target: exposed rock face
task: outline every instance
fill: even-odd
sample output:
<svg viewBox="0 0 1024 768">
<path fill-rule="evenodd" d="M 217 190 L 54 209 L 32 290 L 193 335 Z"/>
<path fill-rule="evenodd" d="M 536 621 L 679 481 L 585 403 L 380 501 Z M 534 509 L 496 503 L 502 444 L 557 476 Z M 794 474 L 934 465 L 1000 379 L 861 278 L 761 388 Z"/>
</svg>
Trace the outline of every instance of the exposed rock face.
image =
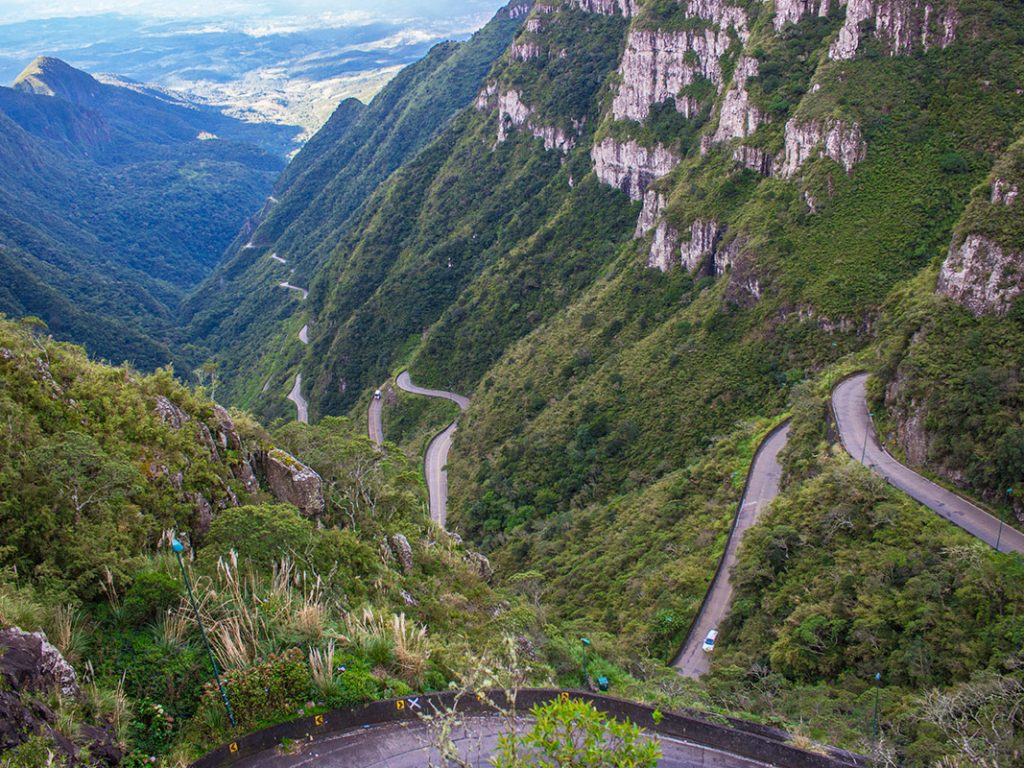
<svg viewBox="0 0 1024 768">
<path fill-rule="evenodd" d="M 88 725 L 82 726 L 78 733 L 79 741 L 85 742 L 88 752 L 81 750 L 60 732 L 57 714 L 48 706 L 47 699 L 56 691 L 69 698 L 78 698 L 80 694 L 74 670 L 55 647 L 50 644 L 42 633 L 28 633 L 16 628 L 0 631 L 0 755 L 17 747 L 36 735 L 47 739 L 54 765 L 83 766 L 117 766 L 124 756 L 115 743 L 113 734 L 104 728 Z"/>
<path fill-rule="evenodd" d="M 679 233 L 663 219 L 656 226 L 648 259 L 648 266 L 666 272 L 678 264 L 679 259 L 678 255 Z"/>
<path fill-rule="evenodd" d="M 639 201 L 652 182 L 668 174 L 679 162 L 679 158 L 665 147 L 658 145 L 653 148 L 647 148 L 632 140 L 621 144 L 613 138 L 608 138 L 594 145 L 591 154 L 597 176 L 602 182 L 618 188 L 624 192 L 634 201 Z"/>
<path fill-rule="evenodd" d="M 1006 314 L 1013 299 L 1024 292 L 1024 252 L 1007 250 L 984 235 L 972 234 L 955 240 L 940 272 L 938 290 L 966 307 L 976 315 L 989 313 Z"/>
<path fill-rule="evenodd" d="M 702 76 L 721 88 L 722 76 L 720 60 L 730 45 L 730 39 L 725 29 L 708 28 L 703 29 L 678 31 L 637 30 L 630 32 L 619 70 L 622 81 L 612 106 L 613 117 L 620 120 L 642 121 L 646 119 L 652 106 L 670 99 L 674 101 L 677 110 L 689 118 L 698 107 L 692 99 L 678 97 L 679 91 L 694 82 L 696 76 Z"/>
<path fill-rule="evenodd" d="M 1018 185 L 1001 178 L 996 178 L 993 183 L 991 197 L 991 204 L 1001 204 L 1009 206 L 1015 202 L 1019 195 L 1019 190 Z"/>
<path fill-rule="evenodd" d="M 6 649 L 0 657 L 3 661 L 0 666 L 3 676 L 11 686 L 18 690 L 30 690 L 40 692 L 57 689 L 64 697 L 77 698 L 80 694 L 75 670 L 64 658 L 60 651 L 48 641 L 46 635 L 41 632 L 29 633 L 15 627 L 0 631 L 0 648 Z"/>
<path fill-rule="evenodd" d="M 484 87 L 478 95 L 474 105 L 477 111 L 486 112 L 496 107 L 496 98 L 498 91 L 498 84 L 493 81 L 489 81 Z"/>
<path fill-rule="evenodd" d="M 681 263 L 689 272 L 706 267 L 715 274 L 722 274 L 714 265 L 714 256 L 725 229 L 715 220 L 697 219 L 691 225 L 689 242 L 683 242 L 680 251 Z"/>
<path fill-rule="evenodd" d="M 173 403 L 167 398 L 163 396 L 157 396 L 155 403 L 155 409 L 157 414 L 165 425 L 168 425 L 175 429 L 181 429 L 190 419 L 187 413 Z"/>
<path fill-rule="evenodd" d="M 237 451 L 242 450 L 242 441 L 227 410 L 218 405 L 214 405 L 214 417 L 218 423 L 217 436 L 217 440 L 222 448 Z"/>
<path fill-rule="evenodd" d="M 285 451 L 274 448 L 265 455 L 263 465 L 268 487 L 277 500 L 293 504 L 307 517 L 317 518 L 324 512 L 325 506 L 322 479 L 314 470 L 300 462 Z"/>
<path fill-rule="evenodd" d="M 637 4 L 636 0 L 572 0 L 572 4 L 584 11 L 607 15 L 614 15 L 618 13 L 626 17 L 630 17 L 636 14 Z"/>
<path fill-rule="evenodd" d="M 546 150 L 555 150 L 567 154 L 575 145 L 575 137 L 567 135 L 560 127 L 538 125 L 532 118 L 533 110 L 523 102 L 518 91 L 511 90 L 498 95 L 498 128 L 497 139 L 499 143 L 506 141 L 513 129 L 524 128 L 535 137 L 542 140 Z"/>
<path fill-rule="evenodd" d="M 411 571 L 414 565 L 412 548 L 407 538 L 402 533 L 396 533 L 391 538 L 391 542 L 392 548 L 401 565 L 403 572 L 407 573 Z"/>
<path fill-rule="evenodd" d="M 775 8 L 774 27 L 776 31 L 780 31 L 787 23 L 797 22 L 805 16 L 816 15 L 823 17 L 828 15 L 832 4 L 832 0 L 775 0 Z M 842 0 L 835 0 L 841 3 Z"/>
<path fill-rule="evenodd" d="M 530 8 L 530 2 L 522 2 L 508 5 L 505 10 L 509 19 L 515 19 L 524 17 L 529 14 Z"/>
<path fill-rule="evenodd" d="M 546 57 L 546 50 L 540 45 L 535 42 L 529 41 L 513 44 L 510 49 L 510 58 L 514 61 L 526 62 L 532 59 Z"/>
<path fill-rule="evenodd" d="M 847 173 L 851 172 L 854 166 L 866 158 L 867 147 L 862 137 L 859 125 L 835 119 L 803 121 L 792 119 L 785 125 L 785 147 L 780 175 L 786 178 L 792 178 L 806 161 L 814 157 L 828 157 L 842 166 Z"/>
<path fill-rule="evenodd" d="M 654 190 L 648 190 L 644 196 L 644 204 L 639 217 L 634 237 L 638 239 L 643 237 L 651 231 L 656 225 L 659 218 L 665 209 L 667 202 L 664 196 L 660 193 Z"/>
<path fill-rule="evenodd" d="M 726 94 L 721 107 L 719 123 L 713 138 L 713 142 L 722 142 L 737 138 L 744 138 L 751 134 L 761 125 L 767 121 L 766 116 L 755 106 L 751 104 L 746 87 L 747 80 L 758 75 L 758 63 L 755 58 L 743 56 L 737 63 L 732 86 Z"/>
<path fill-rule="evenodd" d="M 465 559 L 476 568 L 479 574 L 485 581 L 489 581 L 493 576 L 493 569 L 488 558 L 483 554 L 476 552 L 470 552 L 466 554 Z"/>
<path fill-rule="evenodd" d="M 856 55 L 861 41 L 861 26 L 865 21 L 873 20 L 874 36 L 879 39 L 888 53 L 893 56 L 911 53 L 918 48 L 926 51 L 934 47 L 945 48 L 955 40 L 960 18 L 958 11 L 948 0 L 937 0 L 933 3 L 922 0 L 848 0 L 845 22 L 836 39 L 830 47 L 830 58 L 838 60 L 851 59 Z"/>
<path fill-rule="evenodd" d="M 537 18 L 528 19 L 525 25 L 526 30 L 531 33 L 539 33 L 543 27 L 543 23 L 541 19 Z"/>
<path fill-rule="evenodd" d="M 761 149 L 744 145 L 739 145 L 734 149 L 733 158 L 736 162 L 759 173 L 763 176 L 768 177 L 772 175 L 774 166 L 775 158 L 770 154 Z"/>
</svg>

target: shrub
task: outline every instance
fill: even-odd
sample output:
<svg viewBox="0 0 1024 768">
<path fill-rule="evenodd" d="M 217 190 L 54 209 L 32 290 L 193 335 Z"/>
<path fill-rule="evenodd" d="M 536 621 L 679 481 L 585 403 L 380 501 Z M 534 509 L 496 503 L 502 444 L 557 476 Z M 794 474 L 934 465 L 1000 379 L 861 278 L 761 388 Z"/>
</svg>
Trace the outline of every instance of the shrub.
<svg viewBox="0 0 1024 768">
<path fill-rule="evenodd" d="M 249 730 L 296 715 L 313 694 L 313 683 L 304 655 L 299 649 L 291 649 L 282 654 L 269 656 L 265 661 L 243 669 L 232 670 L 224 675 L 223 679 L 239 728 Z M 212 710 L 224 709 L 216 683 L 206 684 L 197 718 L 201 722 L 206 719 L 206 713 L 210 713 L 210 720 L 215 721 Z"/>
<path fill-rule="evenodd" d="M 126 622 L 133 627 L 141 627 L 155 620 L 169 609 L 175 607 L 179 602 L 181 595 L 181 587 L 178 581 L 161 572 L 147 571 L 136 576 L 124 599 L 123 606 L 123 615 Z"/>
</svg>

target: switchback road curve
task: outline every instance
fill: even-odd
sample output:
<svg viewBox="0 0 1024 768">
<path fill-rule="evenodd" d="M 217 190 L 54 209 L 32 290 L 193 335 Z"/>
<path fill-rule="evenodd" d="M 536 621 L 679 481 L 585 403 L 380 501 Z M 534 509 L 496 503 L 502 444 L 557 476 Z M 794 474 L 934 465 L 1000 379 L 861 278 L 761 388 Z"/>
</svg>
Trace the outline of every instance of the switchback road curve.
<svg viewBox="0 0 1024 768">
<path fill-rule="evenodd" d="M 446 465 L 454 434 L 457 428 L 457 422 L 452 422 L 447 428 L 433 438 L 428 447 L 424 459 L 424 471 L 429 493 L 429 506 L 431 519 L 442 528 L 446 525 L 448 487 Z M 469 407 L 470 402 L 469 398 L 455 393 L 425 388 L 413 384 L 408 371 L 404 371 L 397 377 L 396 384 L 403 391 L 421 396 L 446 399 L 455 403 L 462 412 Z M 377 447 L 381 446 L 384 439 L 382 423 L 382 401 L 374 398 L 370 403 L 368 411 L 368 435 Z"/>
<path fill-rule="evenodd" d="M 727 544 L 714 579 L 685 643 L 672 664 L 681 674 L 695 679 L 709 671 L 709 654 L 702 651 L 702 644 L 709 630 L 719 627 L 727 614 L 732 600 L 731 571 L 736 562 L 740 543 L 745 532 L 756 523 L 761 513 L 778 494 L 782 471 L 778 456 L 787 443 L 790 426 L 788 422 L 774 430 L 763 440 L 754 457 Z"/>
<path fill-rule="evenodd" d="M 865 386 L 869 374 L 861 373 L 848 378 L 835 388 L 832 399 L 833 408 L 842 442 L 848 453 L 897 488 L 979 539 L 1003 552 L 1024 553 L 1024 534 L 1008 525 L 1001 525 L 999 520 L 967 500 L 929 480 L 896 461 L 879 443 L 867 405 Z"/>
</svg>

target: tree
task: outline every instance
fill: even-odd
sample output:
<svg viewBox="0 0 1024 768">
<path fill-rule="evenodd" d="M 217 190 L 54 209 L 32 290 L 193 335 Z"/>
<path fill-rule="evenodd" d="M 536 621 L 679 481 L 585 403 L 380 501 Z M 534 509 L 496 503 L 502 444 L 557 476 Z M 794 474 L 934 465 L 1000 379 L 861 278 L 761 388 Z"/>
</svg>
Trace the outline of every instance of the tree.
<svg viewBox="0 0 1024 768">
<path fill-rule="evenodd" d="M 643 729 L 630 722 L 620 722 L 598 711 L 589 702 L 571 699 L 559 699 L 544 705 L 537 705 L 530 711 L 535 724 L 529 731 L 522 733 L 512 732 L 501 735 L 497 754 L 490 760 L 496 768 L 532 768 L 536 766 L 586 766 L 590 768 L 654 768 L 662 755 L 659 743 L 644 737 Z"/>
</svg>

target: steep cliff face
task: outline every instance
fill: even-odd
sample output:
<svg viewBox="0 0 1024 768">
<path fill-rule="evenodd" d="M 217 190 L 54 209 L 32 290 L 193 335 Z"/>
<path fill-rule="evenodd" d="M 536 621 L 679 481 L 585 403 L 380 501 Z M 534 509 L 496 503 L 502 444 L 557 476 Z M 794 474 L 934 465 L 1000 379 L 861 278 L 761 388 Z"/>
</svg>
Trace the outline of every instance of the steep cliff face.
<svg viewBox="0 0 1024 768">
<path fill-rule="evenodd" d="M 948 0 L 931 3 L 920 0 L 848 0 L 844 25 L 830 48 L 830 58 L 837 60 L 852 59 L 863 43 L 862 34 L 864 23 L 871 20 L 874 36 L 890 56 L 909 54 L 917 50 L 927 51 L 931 48 L 945 48 L 954 41 L 961 18 L 954 4 Z"/>
<path fill-rule="evenodd" d="M 607 138 L 593 146 L 591 156 L 596 174 L 599 180 L 625 192 L 631 200 L 638 201 L 642 199 L 645 192 L 652 182 L 667 175 L 679 162 L 679 158 L 669 150 L 659 145 L 649 149 L 635 141 L 620 142 L 612 138 Z"/>
<path fill-rule="evenodd" d="M 1019 248 L 1012 250 L 1003 247 L 986 236 L 970 234 L 956 240 L 943 264 L 939 277 L 938 290 L 963 305 L 976 314 L 993 313 L 1005 315 L 1010 308 L 1013 299 L 1024 293 L 1024 251 Z"/>
<path fill-rule="evenodd" d="M 572 4 L 580 9 L 588 12 L 606 15 L 611 15 L 620 14 L 626 17 L 630 17 L 636 14 L 638 4 L 637 0 L 572 0 Z"/>
<path fill-rule="evenodd" d="M 797 23 L 806 16 L 816 15 L 822 17 L 827 16 L 833 4 L 839 4 L 844 0 L 775 0 L 775 15 L 773 20 L 774 30 L 781 31 L 787 23 Z"/>
<path fill-rule="evenodd" d="M 1024 182 L 1024 141 L 1018 141 L 999 159 L 990 176 L 988 187 L 975 196 L 955 234 L 938 278 L 938 291 L 964 306 L 976 315 L 990 314 L 1005 315 L 1010 309 L 1015 298 L 1024 292 L 1024 202 L 1019 199 L 1019 191 Z"/>
<path fill-rule="evenodd" d="M 726 94 L 720 108 L 719 123 L 712 140 L 716 143 L 738 138 L 742 139 L 754 133 L 758 127 L 766 122 L 767 118 L 759 108 L 752 104 L 746 86 L 749 79 L 758 75 L 759 69 L 757 59 L 747 56 L 742 56 L 737 63 L 733 78 L 733 84 Z"/>
<path fill-rule="evenodd" d="M 867 153 L 867 147 L 857 123 L 833 119 L 806 121 L 794 119 L 786 123 L 785 130 L 785 146 L 781 160 L 780 175 L 785 178 L 793 178 L 807 161 L 815 157 L 827 157 L 842 166 L 848 174 L 852 171 L 855 165 L 863 161 Z"/>
<path fill-rule="evenodd" d="M 702 29 L 679 31 L 635 30 L 630 33 L 619 69 L 621 84 L 612 106 L 612 113 L 615 119 L 641 121 L 646 119 L 653 105 L 672 99 L 679 112 L 688 117 L 696 113 L 700 106 L 694 98 L 679 95 L 682 89 L 693 84 L 698 77 L 711 81 L 717 88 L 722 85 L 722 57 L 729 48 L 731 41 L 727 29 L 709 27 Z"/>
<path fill-rule="evenodd" d="M 497 98 L 498 118 L 497 141 L 501 143 L 507 140 L 511 132 L 516 129 L 524 129 L 537 138 L 542 140 L 546 150 L 556 150 L 566 154 L 575 147 L 575 137 L 557 127 L 539 125 L 533 118 L 534 110 L 523 102 L 520 93 L 514 90 L 499 93 Z M 483 103 L 479 98 L 477 103 L 487 105 L 487 101 L 482 93 Z M 577 122 L 574 127 L 577 134 L 582 126 Z"/>
</svg>

